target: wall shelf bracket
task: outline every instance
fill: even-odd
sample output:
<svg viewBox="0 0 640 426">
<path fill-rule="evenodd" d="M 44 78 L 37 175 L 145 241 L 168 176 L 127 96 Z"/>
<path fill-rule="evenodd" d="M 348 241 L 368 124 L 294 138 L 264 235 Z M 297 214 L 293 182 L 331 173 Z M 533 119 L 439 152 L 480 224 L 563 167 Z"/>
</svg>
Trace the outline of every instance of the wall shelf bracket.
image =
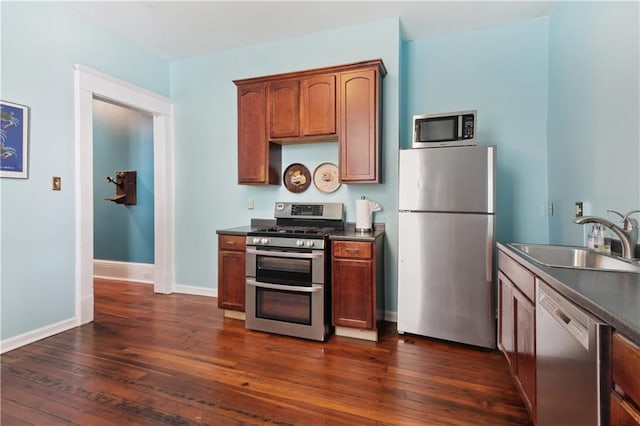
<svg viewBox="0 0 640 426">
<path fill-rule="evenodd" d="M 113 183 L 116 187 L 116 194 L 104 199 L 107 200 L 112 201 L 118 204 L 131 205 L 137 205 L 137 174 L 135 170 L 133 171 L 117 171 L 115 179 L 109 176 L 105 179 L 109 182 Z"/>
</svg>

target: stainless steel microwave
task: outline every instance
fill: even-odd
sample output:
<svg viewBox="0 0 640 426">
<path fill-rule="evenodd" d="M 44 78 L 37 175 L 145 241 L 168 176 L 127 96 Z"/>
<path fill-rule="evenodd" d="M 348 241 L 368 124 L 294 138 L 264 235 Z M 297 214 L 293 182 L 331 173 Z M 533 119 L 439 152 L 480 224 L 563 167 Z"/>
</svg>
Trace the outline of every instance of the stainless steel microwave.
<svg viewBox="0 0 640 426">
<path fill-rule="evenodd" d="M 413 115 L 413 148 L 423 148 L 453 146 L 467 146 L 476 144 L 476 132 L 477 110 L 462 111 L 446 113 Z"/>
</svg>

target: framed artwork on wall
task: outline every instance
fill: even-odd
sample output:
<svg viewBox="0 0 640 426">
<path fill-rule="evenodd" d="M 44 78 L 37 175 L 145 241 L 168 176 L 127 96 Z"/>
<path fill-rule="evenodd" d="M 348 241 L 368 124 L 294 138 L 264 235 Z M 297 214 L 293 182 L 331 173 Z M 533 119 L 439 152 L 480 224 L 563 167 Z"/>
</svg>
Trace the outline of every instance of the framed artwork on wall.
<svg viewBox="0 0 640 426">
<path fill-rule="evenodd" d="M 28 151 L 29 107 L 1 100 L 0 101 L 0 177 L 19 178 L 27 179 L 28 175 Z"/>
</svg>

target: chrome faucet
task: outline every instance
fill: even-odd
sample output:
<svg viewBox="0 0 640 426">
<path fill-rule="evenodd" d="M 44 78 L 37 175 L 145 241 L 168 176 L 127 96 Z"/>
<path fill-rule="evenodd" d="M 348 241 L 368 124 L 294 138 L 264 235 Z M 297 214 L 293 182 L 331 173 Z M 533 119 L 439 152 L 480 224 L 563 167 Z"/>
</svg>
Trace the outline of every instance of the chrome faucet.
<svg viewBox="0 0 640 426">
<path fill-rule="evenodd" d="M 640 210 L 633 210 L 624 215 L 614 210 L 608 210 L 606 211 L 616 214 L 621 217 L 622 227 L 620 227 L 606 219 L 595 216 L 584 216 L 574 219 L 573 222 L 577 224 L 598 223 L 610 229 L 613 233 L 617 235 L 621 242 L 622 246 L 622 257 L 629 259 L 635 258 L 636 247 L 638 240 L 638 224 L 637 220 L 628 217 L 632 214 L 640 212 Z"/>
</svg>

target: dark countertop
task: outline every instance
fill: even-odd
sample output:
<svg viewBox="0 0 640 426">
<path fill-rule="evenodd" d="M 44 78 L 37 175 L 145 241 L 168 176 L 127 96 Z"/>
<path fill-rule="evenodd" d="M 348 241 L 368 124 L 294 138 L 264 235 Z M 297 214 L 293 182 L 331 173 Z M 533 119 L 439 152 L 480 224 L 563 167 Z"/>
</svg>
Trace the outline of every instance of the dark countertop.
<svg viewBox="0 0 640 426">
<path fill-rule="evenodd" d="M 636 344 L 640 345 L 640 274 L 628 272 L 613 272 L 551 267 L 536 263 L 519 254 L 519 251 L 505 244 L 498 243 L 498 248 L 521 263 L 561 294 L 609 324 Z"/>
<path fill-rule="evenodd" d="M 251 226 L 241 226 L 237 227 L 218 230 L 216 230 L 216 234 L 231 235 L 235 235 L 246 236 L 247 233 L 251 231 L 253 227 Z"/>
<path fill-rule="evenodd" d="M 347 223 L 347 226 L 345 230 L 332 234 L 329 237 L 330 240 L 338 240 L 361 241 L 373 242 L 378 238 L 384 235 L 385 229 L 384 224 L 373 224 L 374 228 L 372 232 L 367 232 L 355 231 L 355 223 Z"/>
<path fill-rule="evenodd" d="M 216 230 L 216 234 L 231 235 L 242 235 L 246 236 L 248 232 L 250 232 L 256 228 L 274 226 L 276 222 L 275 219 L 251 219 L 250 225 Z"/>
</svg>

